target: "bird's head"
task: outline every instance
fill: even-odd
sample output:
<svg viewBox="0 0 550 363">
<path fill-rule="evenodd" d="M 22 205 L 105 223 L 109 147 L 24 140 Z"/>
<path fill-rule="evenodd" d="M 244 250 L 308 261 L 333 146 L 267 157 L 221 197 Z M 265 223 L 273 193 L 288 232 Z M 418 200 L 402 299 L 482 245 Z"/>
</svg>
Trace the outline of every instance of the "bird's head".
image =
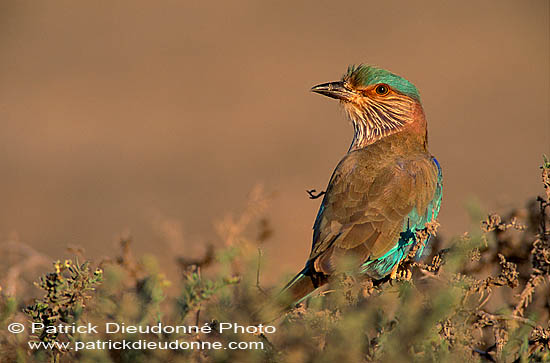
<svg viewBox="0 0 550 363">
<path fill-rule="evenodd" d="M 363 147 L 383 137 L 399 131 L 408 125 L 420 120 L 425 124 L 419 93 L 414 85 L 407 80 L 386 70 L 366 65 L 350 66 L 341 81 L 325 83 L 313 87 L 311 91 L 340 100 L 344 108 L 354 125 L 355 131 L 354 143 L 356 147 Z"/>
</svg>

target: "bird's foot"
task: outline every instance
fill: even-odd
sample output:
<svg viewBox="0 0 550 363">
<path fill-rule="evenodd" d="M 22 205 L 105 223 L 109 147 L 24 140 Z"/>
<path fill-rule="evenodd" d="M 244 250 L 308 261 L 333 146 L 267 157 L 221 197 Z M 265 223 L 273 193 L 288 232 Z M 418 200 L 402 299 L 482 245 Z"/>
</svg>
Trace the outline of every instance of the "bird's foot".
<svg viewBox="0 0 550 363">
<path fill-rule="evenodd" d="M 398 268 L 401 266 L 397 265 L 392 269 L 390 276 L 390 281 L 410 281 L 412 278 L 412 269 L 408 268 Z"/>
<path fill-rule="evenodd" d="M 312 189 L 310 190 L 306 190 L 306 191 L 308 194 L 310 199 L 315 199 L 319 198 L 325 194 L 327 193 L 324 191 L 322 191 L 317 194 L 314 193 L 316 193 L 316 189 Z"/>
<path fill-rule="evenodd" d="M 392 268 L 390 276 L 390 280 L 396 280 L 397 278 L 397 272 L 399 265 L 397 264 Z"/>
<path fill-rule="evenodd" d="M 397 279 L 404 281 L 411 281 L 412 277 L 412 270 L 410 269 L 402 269 L 404 270 L 399 270 L 397 273 Z"/>
</svg>

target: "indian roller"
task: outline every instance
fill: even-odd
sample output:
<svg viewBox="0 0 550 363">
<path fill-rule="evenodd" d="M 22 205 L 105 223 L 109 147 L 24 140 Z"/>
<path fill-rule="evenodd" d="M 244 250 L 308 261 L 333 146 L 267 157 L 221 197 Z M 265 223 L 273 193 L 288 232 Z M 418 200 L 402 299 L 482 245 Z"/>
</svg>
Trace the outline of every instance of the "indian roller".
<svg viewBox="0 0 550 363">
<path fill-rule="evenodd" d="M 325 83 L 313 87 L 311 91 L 338 100 L 343 107 L 354 128 L 353 139 L 347 153 L 338 164 L 330 179 L 314 224 L 311 252 L 303 270 L 286 285 L 282 291 L 296 303 L 302 300 L 319 287 L 327 283 L 332 275 L 341 270 L 345 259 L 361 272 L 375 279 L 380 279 L 396 271 L 397 267 L 417 241 L 415 232 L 424 229 L 426 224 L 435 220 L 440 208 L 442 197 L 442 172 L 438 161 L 428 152 L 427 123 L 418 91 L 414 85 L 407 80 L 386 70 L 372 66 L 361 65 L 349 67 L 341 81 Z M 417 251 L 417 257 L 421 256 L 424 245 Z"/>
</svg>

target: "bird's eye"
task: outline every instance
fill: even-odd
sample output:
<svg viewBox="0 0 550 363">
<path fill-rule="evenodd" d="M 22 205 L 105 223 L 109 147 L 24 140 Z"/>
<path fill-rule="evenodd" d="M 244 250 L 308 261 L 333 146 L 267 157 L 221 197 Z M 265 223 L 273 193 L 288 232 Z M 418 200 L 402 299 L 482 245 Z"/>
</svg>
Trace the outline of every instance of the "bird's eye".
<svg viewBox="0 0 550 363">
<path fill-rule="evenodd" d="M 375 90 L 378 95 L 384 95 L 388 94 L 390 89 L 389 86 L 388 86 L 384 84 L 381 84 L 376 86 Z"/>
</svg>

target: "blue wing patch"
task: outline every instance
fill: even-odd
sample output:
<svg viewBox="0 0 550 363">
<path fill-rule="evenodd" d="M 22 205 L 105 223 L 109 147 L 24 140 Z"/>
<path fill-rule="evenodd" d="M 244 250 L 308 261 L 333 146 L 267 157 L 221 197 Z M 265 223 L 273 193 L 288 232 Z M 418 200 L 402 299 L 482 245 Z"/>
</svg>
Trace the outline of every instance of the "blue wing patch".
<svg viewBox="0 0 550 363">
<path fill-rule="evenodd" d="M 432 157 L 432 160 L 436 166 L 438 171 L 438 179 L 436 188 L 433 199 L 429 204 L 425 214 L 419 215 L 415 208 L 410 212 L 404 222 L 403 228 L 398 241 L 394 247 L 381 257 L 375 260 L 368 261 L 362 265 L 362 272 L 368 272 L 372 275 L 382 277 L 388 274 L 396 264 L 400 262 L 416 242 L 416 231 L 424 229 L 426 224 L 436 219 L 440 209 L 442 197 L 442 171 L 439 163 L 435 157 Z M 425 246 L 421 246 L 417 253 L 417 257 L 421 256 Z"/>
</svg>

